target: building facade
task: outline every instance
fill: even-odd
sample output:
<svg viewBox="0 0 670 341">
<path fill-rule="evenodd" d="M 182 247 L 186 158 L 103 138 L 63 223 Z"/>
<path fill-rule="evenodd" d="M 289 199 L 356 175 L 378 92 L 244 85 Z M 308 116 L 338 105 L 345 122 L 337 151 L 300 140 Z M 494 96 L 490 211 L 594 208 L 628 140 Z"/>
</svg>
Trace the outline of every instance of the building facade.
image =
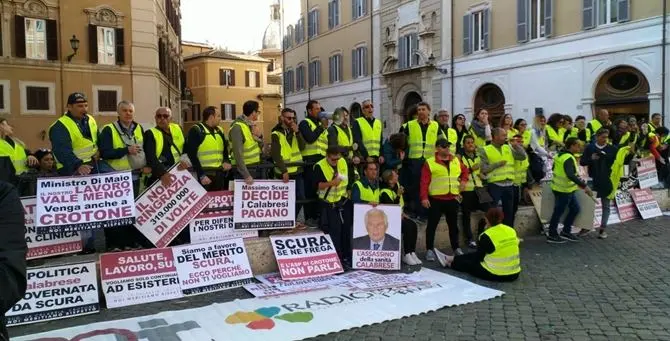
<svg viewBox="0 0 670 341">
<path fill-rule="evenodd" d="M 349 108 L 352 103 L 371 99 L 376 103 L 382 103 L 381 91 L 379 37 L 379 0 L 301 0 L 299 19 L 294 23 L 284 22 L 283 46 L 284 50 L 284 64 L 283 77 L 285 100 L 285 105 L 296 110 L 299 118 L 304 117 L 306 103 L 311 99 L 318 100 L 327 112 L 342 106 Z"/>
<path fill-rule="evenodd" d="M 49 147 L 47 129 L 66 109 L 66 97 L 76 91 L 85 93 L 89 101 L 89 110 L 102 125 L 116 119 L 116 104 L 123 99 L 135 102 L 137 119 L 140 123 L 154 125 L 153 113 L 159 105 L 166 105 L 178 110 L 179 100 L 180 41 L 179 0 L 154 0 L 148 1 L 117 0 L 111 1 L 89 0 L 22 0 L 16 1 L 0 0 L 0 99 L 0 115 L 7 118 L 14 127 L 15 135 L 26 143 L 28 148 Z"/>
<path fill-rule="evenodd" d="M 408 109 L 419 102 L 424 101 L 430 104 L 435 112 L 441 107 L 441 80 L 436 77 L 439 73 L 434 63 L 442 58 L 442 38 L 451 36 L 444 36 L 440 29 L 442 18 L 441 11 L 443 2 L 439 0 L 413 0 L 409 1 L 381 0 L 381 20 L 379 29 L 382 37 L 380 44 L 382 62 L 381 71 L 385 87 L 382 91 L 382 98 L 381 109 L 386 125 L 385 132 L 388 134 L 397 132 L 404 120 Z"/>
<path fill-rule="evenodd" d="M 442 77 L 442 100 L 454 112 L 464 113 L 470 120 L 474 111 L 485 107 L 494 118 L 508 112 L 515 118 L 531 119 L 536 113 L 550 114 L 556 112 L 590 118 L 596 109 L 605 108 L 616 116 L 632 114 L 647 120 L 649 114 L 667 112 L 670 107 L 663 95 L 663 68 L 669 60 L 663 60 L 663 1 L 609 0 L 458 0 L 442 6 L 443 22 L 452 24 L 441 26 L 442 35 L 453 39 L 452 52 L 444 43 L 439 68 L 450 71 Z M 455 56 L 449 59 L 450 51 Z"/>
</svg>

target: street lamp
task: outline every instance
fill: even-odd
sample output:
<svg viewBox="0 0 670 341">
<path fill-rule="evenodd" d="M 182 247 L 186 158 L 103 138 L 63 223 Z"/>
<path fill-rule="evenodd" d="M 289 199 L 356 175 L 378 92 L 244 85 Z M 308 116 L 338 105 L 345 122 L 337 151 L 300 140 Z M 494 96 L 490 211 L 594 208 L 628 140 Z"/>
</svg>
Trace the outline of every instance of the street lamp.
<svg viewBox="0 0 670 341">
<path fill-rule="evenodd" d="M 70 40 L 71 48 L 73 49 L 73 53 L 71 54 L 67 57 L 68 62 L 72 62 L 71 61 L 75 55 L 76 55 L 79 48 L 79 45 L 80 41 L 74 34 Z"/>
<path fill-rule="evenodd" d="M 436 70 L 437 71 L 442 74 L 445 75 L 449 73 L 449 70 L 445 68 L 440 68 L 435 65 L 435 59 L 436 59 L 432 53 L 431 54 L 428 58 L 428 65 L 435 68 Z"/>
</svg>

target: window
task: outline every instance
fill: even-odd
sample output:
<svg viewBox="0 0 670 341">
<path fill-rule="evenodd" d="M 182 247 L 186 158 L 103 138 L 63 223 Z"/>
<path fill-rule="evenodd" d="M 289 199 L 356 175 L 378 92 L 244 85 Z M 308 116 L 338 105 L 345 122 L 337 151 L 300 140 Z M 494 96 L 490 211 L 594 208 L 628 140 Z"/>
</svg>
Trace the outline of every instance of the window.
<svg viewBox="0 0 670 341">
<path fill-rule="evenodd" d="M 235 71 L 231 69 L 225 69 L 221 68 L 219 73 L 220 83 L 221 86 L 234 86 L 235 84 Z"/>
<path fill-rule="evenodd" d="M 295 40 L 296 44 L 299 44 L 305 41 L 305 37 L 304 18 L 300 18 L 296 24 L 294 34 L 295 32 Z"/>
<path fill-rule="evenodd" d="M 42 19 L 25 18 L 25 35 L 26 57 L 32 59 L 47 60 L 46 28 L 46 21 Z"/>
<path fill-rule="evenodd" d="M 221 110 L 223 118 L 226 121 L 231 121 L 235 120 L 236 116 L 236 105 L 233 103 L 225 103 L 221 104 Z"/>
<path fill-rule="evenodd" d="M 257 88 L 260 87 L 260 73 L 257 71 L 246 71 L 246 76 L 245 74 L 246 82 L 246 87 L 253 87 Z"/>
<path fill-rule="evenodd" d="M 337 54 L 329 57 L 329 83 L 333 83 L 342 81 L 342 54 Z"/>
<path fill-rule="evenodd" d="M 545 36 L 545 32 L 544 17 L 545 9 L 544 5 L 546 0 L 529 0 L 530 2 L 529 6 L 530 10 L 530 39 L 536 39 L 541 38 Z"/>
<path fill-rule="evenodd" d="M 489 27 L 490 9 L 484 9 L 468 13 L 463 18 L 463 53 L 467 55 L 475 52 L 488 50 L 489 46 Z M 525 27 L 518 26 L 519 30 L 520 29 Z M 525 29 L 523 33 L 528 34 Z M 526 8 L 520 5 L 519 8 Z M 525 4 L 525 2 L 520 2 L 520 4 Z"/>
<path fill-rule="evenodd" d="M 314 9 L 309 12 L 308 17 L 308 37 L 311 38 L 315 37 L 319 32 L 319 13 L 318 9 Z"/>
<path fill-rule="evenodd" d="M 294 27 L 290 25 L 289 25 L 286 30 L 286 35 L 284 38 L 284 48 L 287 49 L 292 47 L 294 39 Z"/>
<path fill-rule="evenodd" d="M 117 108 L 116 109 L 117 102 L 118 104 L 117 97 L 117 92 L 115 91 L 103 90 L 99 90 L 97 94 L 98 98 L 98 112 L 115 112 Z"/>
<path fill-rule="evenodd" d="M 6 90 L 8 93 L 8 81 L 0 81 L 0 113 L 5 113 L 9 110 L 9 105 L 7 105 L 5 101 L 9 98 L 8 97 L 5 92 Z"/>
<path fill-rule="evenodd" d="M 49 110 L 49 88 L 40 86 L 26 86 L 27 100 L 27 110 Z"/>
<path fill-rule="evenodd" d="M 597 9 L 598 15 L 598 24 L 600 25 L 614 23 L 618 21 L 618 0 L 598 0 L 598 5 Z"/>
<path fill-rule="evenodd" d="M 352 77 L 357 78 L 367 76 L 367 47 L 358 47 L 352 51 Z M 416 62 L 408 66 L 414 66 L 418 64 L 418 56 L 416 56 Z M 411 47 L 412 42 L 410 37 L 408 45 Z M 406 48 L 404 52 L 407 52 Z M 416 48 L 413 49 L 416 50 Z"/>
<path fill-rule="evenodd" d="M 340 21 L 340 1 L 338 0 L 330 0 L 328 4 L 328 25 L 329 29 L 331 29 L 339 25 Z"/>
<path fill-rule="evenodd" d="M 196 122 L 201 120 L 200 104 L 198 103 L 193 103 L 191 108 L 191 121 L 192 121 Z"/>
<path fill-rule="evenodd" d="M 97 36 L 98 58 L 98 63 L 108 65 L 114 65 L 116 61 L 115 58 L 115 51 L 116 47 L 115 40 L 115 31 L 113 28 L 105 27 L 97 27 Z"/>
<path fill-rule="evenodd" d="M 517 0 L 517 41 L 522 43 L 533 40 L 552 36 L 553 24 L 553 0 Z M 483 20 L 483 24 L 486 26 L 487 22 Z M 485 34 L 487 30 L 483 30 Z"/>
<path fill-rule="evenodd" d="M 583 29 L 589 29 L 593 28 L 597 25 L 605 25 L 620 22 L 624 22 L 630 20 L 630 0 L 583 0 Z"/>
<path fill-rule="evenodd" d="M 473 40 L 472 51 L 475 52 L 480 51 L 484 49 L 483 38 L 484 27 L 483 12 L 479 11 L 472 14 L 472 28 L 473 36 L 472 34 Z"/>
<path fill-rule="evenodd" d="M 398 44 L 398 68 L 403 69 L 416 66 L 419 64 L 419 57 L 416 52 L 418 49 L 418 37 L 417 33 L 412 33 L 400 37 Z"/>
<path fill-rule="evenodd" d="M 296 75 L 295 73 L 296 83 L 296 90 L 298 91 L 306 89 L 305 84 L 305 66 L 303 65 L 299 65 L 296 69 Z"/>
<path fill-rule="evenodd" d="M 367 14 L 367 0 L 353 0 L 352 3 L 352 20 L 354 20 L 364 16 Z"/>
<path fill-rule="evenodd" d="M 20 105 L 21 114 L 33 114 L 52 115 L 56 114 L 55 95 L 55 82 L 19 81 Z M 6 88 L 4 91 L 5 101 L 6 105 L 9 99 L 7 98 L 8 92 Z M 6 83 L 5 88 L 9 86 L 9 83 Z"/>
<path fill-rule="evenodd" d="M 294 92 L 294 87 L 295 83 L 293 82 L 295 81 L 294 76 L 294 71 L 292 70 L 287 70 L 284 75 L 284 92 L 286 93 L 290 93 Z"/>
<path fill-rule="evenodd" d="M 116 115 L 117 105 L 122 97 L 122 92 L 123 88 L 121 86 L 107 85 L 94 85 L 92 90 L 93 98 L 93 104 L 91 109 L 94 113 L 106 115 Z M 162 106 L 163 97 L 161 96 L 160 100 Z"/>
<path fill-rule="evenodd" d="M 321 80 L 320 73 L 321 65 L 319 60 L 316 60 L 309 63 L 309 69 L 308 67 L 309 75 L 309 86 L 312 87 L 316 87 L 320 85 L 321 84 Z"/>
</svg>

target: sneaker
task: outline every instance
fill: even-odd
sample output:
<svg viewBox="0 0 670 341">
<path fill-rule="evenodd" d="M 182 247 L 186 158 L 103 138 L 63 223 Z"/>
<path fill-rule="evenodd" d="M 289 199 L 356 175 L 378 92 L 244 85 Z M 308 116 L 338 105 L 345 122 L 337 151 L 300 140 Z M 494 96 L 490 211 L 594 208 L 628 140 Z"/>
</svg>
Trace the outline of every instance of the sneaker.
<svg viewBox="0 0 670 341">
<path fill-rule="evenodd" d="M 417 265 L 421 265 L 422 263 L 422 262 L 416 254 L 415 252 L 412 252 L 411 255 L 416 264 Z"/>
<path fill-rule="evenodd" d="M 464 254 L 464 253 L 461 248 L 457 248 L 454 253 L 456 254 L 454 255 L 460 256 Z"/>
<path fill-rule="evenodd" d="M 435 255 L 438 261 L 442 267 L 447 267 L 447 255 L 435 249 Z"/>
<path fill-rule="evenodd" d="M 408 253 L 403 256 L 402 261 L 406 264 L 412 266 L 417 264 L 412 256 L 412 254 L 410 253 Z"/>
<path fill-rule="evenodd" d="M 549 243 L 553 243 L 557 244 L 566 243 L 566 240 L 562 239 L 559 235 L 551 236 L 553 235 L 548 235 L 547 238 L 547 242 Z"/>
<path fill-rule="evenodd" d="M 436 260 L 436 255 L 434 251 L 432 250 L 428 250 L 425 255 L 425 260 L 431 262 L 432 262 Z"/>
<path fill-rule="evenodd" d="M 562 232 L 561 234 L 560 232 L 560 237 L 566 240 L 573 242 L 578 242 L 579 240 L 579 238 L 578 238 L 574 235 L 572 233 Z"/>
<path fill-rule="evenodd" d="M 472 240 L 471 239 L 468 243 L 468 247 L 474 249 L 478 248 L 477 247 L 477 245 L 476 241 Z"/>
<path fill-rule="evenodd" d="M 603 230 L 601 230 L 598 237 L 600 239 L 607 239 L 608 237 L 607 233 Z"/>
</svg>

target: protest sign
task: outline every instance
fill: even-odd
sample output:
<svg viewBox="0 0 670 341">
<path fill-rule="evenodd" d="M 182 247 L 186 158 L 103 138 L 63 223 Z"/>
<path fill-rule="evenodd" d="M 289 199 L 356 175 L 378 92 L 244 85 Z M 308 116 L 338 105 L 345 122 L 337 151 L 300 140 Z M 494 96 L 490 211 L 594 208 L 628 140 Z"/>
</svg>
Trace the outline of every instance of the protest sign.
<svg viewBox="0 0 670 341">
<path fill-rule="evenodd" d="M 619 215 L 618 210 L 614 201 L 615 200 L 611 200 L 609 205 L 610 209 L 610 214 L 608 218 L 607 225 L 613 225 L 621 222 Z M 601 200 L 598 198 L 595 206 L 594 215 L 593 228 L 599 228 L 601 224 L 602 218 L 602 213 L 603 213 Z"/>
<path fill-rule="evenodd" d="M 659 180 L 654 157 L 649 157 L 647 158 L 641 159 L 637 168 L 637 176 L 639 183 L 639 187 L 642 189 L 649 188 L 658 184 Z"/>
<path fill-rule="evenodd" d="M 168 173 L 172 182 L 170 186 L 164 187 L 160 181 L 156 182 L 143 193 L 136 201 L 137 215 L 136 228 L 150 241 L 158 248 L 166 247 L 210 201 L 206 191 L 187 170 L 178 170 L 178 166 L 173 166 Z"/>
<path fill-rule="evenodd" d="M 396 205 L 380 205 L 374 206 L 366 204 L 354 204 L 354 219 L 352 247 L 353 251 L 352 264 L 354 269 L 400 270 L 400 260 L 401 214 L 401 208 Z"/>
<path fill-rule="evenodd" d="M 616 191 L 615 198 L 616 204 L 621 222 L 629 221 L 637 218 L 637 210 L 633 202 L 633 200 L 629 191 Z"/>
<path fill-rule="evenodd" d="M 242 230 L 247 229 L 254 229 L 258 230 L 271 229 L 293 228 L 295 225 L 295 181 L 291 180 L 287 184 L 280 180 L 261 180 L 255 181 L 252 185 L 248 185 L 242 180 L 235 180 L 234 201 L 234 228 Z"/>
<path fill-rule="evenodd" d="M 51 320 L 94 313 L 99 311 L 99 303 L 96 270 L 95 262 L 38 268 L 28 268 L 27 273 L 27 290 L 23 298 L 10 309 L 6 314 L 8 325 L 17 325 Z"/>
<path fill-rule="evenodd" d="M 82 244 L 81 237 L 78 231 L 69 231 L 49 233 L 42 234 L 38 234 L 34 225 L 36 201 L 35 197 L 20 198 L 24 209 L 25 233 L 25 237 L 28 248 L 26 258 L 27 260 L 78 252 L 82 250 Z"/>
<path fill-rule="evenodd" d="M 179 280 L 184 294 L 190 295 L 222 290 L 248 284 L 254 281 L 241 281 L 253 277 L 245 246 L 242 238 L 192 245 L 185 245 L 172 248 Z"/>
<path fill-rule="evenodd" d="M 75 177 L 50 177 L 37 179 L 37 200 L 35 225 L 39 233 L 88 230 L 128 225 L 132 225 L 135 221 L 135 208 L 131 172 L 116 172 L 112 173 Z"/>
<path fill-rule="evenodd" d="M 211 200 L 205 209 L 196 216 L 191 222 L 189 226 L 191 244 L 203 243 L 228 239 L 239 238 L 258 237 L 258 230 L 235 230 L 233 222 L 233 192 L 227 191 L 207 192 Z"/>
<path fill-rule="evenodd" d="M 301 279 L 331 275 L 343 272 L 343 269 L 332 241 L 329 235 L 321 234 L 314 234 L 310 235 L 271 236 L 271 241 L 282 279 L 287 280 Z"/>
<path fill-rule="evenodd" d="M 173 299 L 183 297 L 173 259 L 172 249 L 162 248 L 103 254 L 100 258 L 100 264 L 101 280 L 107 308 L 113 308 Z"/>
<path fill-rule="evenodd" d="M 643 219 L 647 219 L 657 217 L 662 215 L 662 213 L 658 203 L 654 197 L 650 188 L 634 190 L 632 190 L 631 193 L 632 198 Z"/>
</svg>

